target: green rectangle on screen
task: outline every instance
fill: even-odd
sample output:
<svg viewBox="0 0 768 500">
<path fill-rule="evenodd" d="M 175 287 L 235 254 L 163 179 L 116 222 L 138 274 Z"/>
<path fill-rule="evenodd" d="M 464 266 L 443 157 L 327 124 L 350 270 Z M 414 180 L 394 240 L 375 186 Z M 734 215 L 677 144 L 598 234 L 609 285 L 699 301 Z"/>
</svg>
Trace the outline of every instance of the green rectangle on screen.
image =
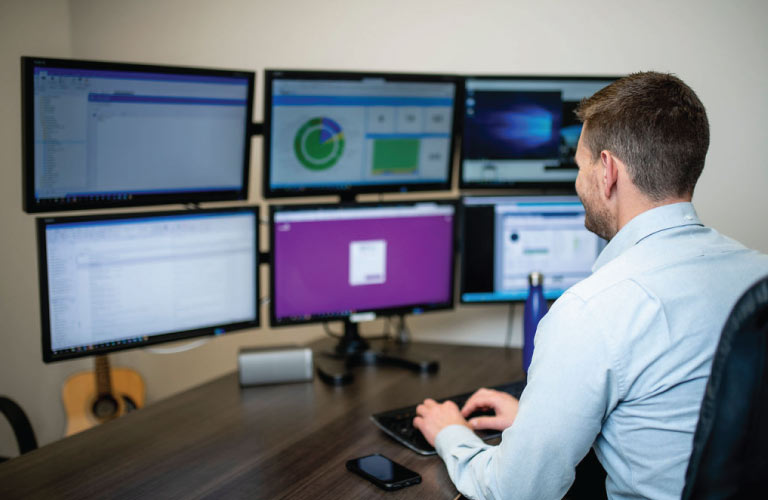
<svg viewBox="0 0 768 500">
<path fill-rule="evenodd" d="M 373 173 L 378 174 L 390 172 L 403 173 L 417 171 L 419 160 L 420 143 L 419 139 L 378 139 L 373 142 Z"/>
</svg>

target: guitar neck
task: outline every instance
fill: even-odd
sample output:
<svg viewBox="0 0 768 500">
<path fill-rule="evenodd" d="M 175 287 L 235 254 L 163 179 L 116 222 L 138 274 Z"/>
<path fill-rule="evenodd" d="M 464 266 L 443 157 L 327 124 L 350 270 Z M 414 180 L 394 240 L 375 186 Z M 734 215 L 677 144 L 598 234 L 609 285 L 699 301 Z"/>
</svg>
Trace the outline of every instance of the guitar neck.
<svg viewBox="0 0 768 500">
<path fill-rule="evenodd" d="M 95 365 L 95 373 L 97 394 L 100 396 L 110 395 L 112 392 L 112 386 L 109 360 L 107 355 L 100 355 L 95 357 L 94 361 Z"/>
</svg>

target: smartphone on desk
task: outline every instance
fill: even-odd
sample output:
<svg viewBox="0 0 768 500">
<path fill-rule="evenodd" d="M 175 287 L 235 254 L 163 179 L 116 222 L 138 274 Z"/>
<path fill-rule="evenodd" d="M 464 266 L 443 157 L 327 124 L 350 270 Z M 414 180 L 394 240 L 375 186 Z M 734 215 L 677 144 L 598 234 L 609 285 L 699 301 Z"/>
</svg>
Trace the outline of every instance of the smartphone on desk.
<svg viewBox="0 0 768 500">
<path fill-rule="evenodd" d="M 346 465 L 347 469 L 367 479 L 382 489 L 389 491 L 395 490 L 421 482 L 421 476 L 417 473 L 379 454 L 375 454 L 347 461 Z"/>
</svg>

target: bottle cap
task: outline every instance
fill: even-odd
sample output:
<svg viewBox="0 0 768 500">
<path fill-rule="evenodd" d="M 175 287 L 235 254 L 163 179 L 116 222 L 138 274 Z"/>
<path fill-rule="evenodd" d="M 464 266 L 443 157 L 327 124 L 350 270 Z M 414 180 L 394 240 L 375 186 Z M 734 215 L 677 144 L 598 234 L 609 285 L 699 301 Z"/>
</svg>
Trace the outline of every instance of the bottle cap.
<svg viewBox="0 0 768 500">
<path fill-rule="evenodd" d="M 542 285 L 543 281 L 543 275 L 539 272 L 533 271 L 535 272 L 530 273 L 528 278 L 530 286 L 538 286 Z"/>
</svg>

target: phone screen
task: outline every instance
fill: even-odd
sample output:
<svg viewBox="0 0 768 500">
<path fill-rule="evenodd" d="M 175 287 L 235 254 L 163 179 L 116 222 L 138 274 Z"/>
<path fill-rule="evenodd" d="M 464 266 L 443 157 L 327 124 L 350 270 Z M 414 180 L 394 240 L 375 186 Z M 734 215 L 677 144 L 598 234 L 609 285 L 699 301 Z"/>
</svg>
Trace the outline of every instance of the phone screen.
<svg viewBox="0 0 768 500">
<path fill-rule="evenodd" d="M 413 471 L 379 454 L 372 455 L 351 460 L 347 462 L 347 467 L 351 470 L 358 473 L 371 480 L 376 484 L 387 489 L 391 489 L 419 483 L 421 479 L 420 475 Z"/>
</svg>

